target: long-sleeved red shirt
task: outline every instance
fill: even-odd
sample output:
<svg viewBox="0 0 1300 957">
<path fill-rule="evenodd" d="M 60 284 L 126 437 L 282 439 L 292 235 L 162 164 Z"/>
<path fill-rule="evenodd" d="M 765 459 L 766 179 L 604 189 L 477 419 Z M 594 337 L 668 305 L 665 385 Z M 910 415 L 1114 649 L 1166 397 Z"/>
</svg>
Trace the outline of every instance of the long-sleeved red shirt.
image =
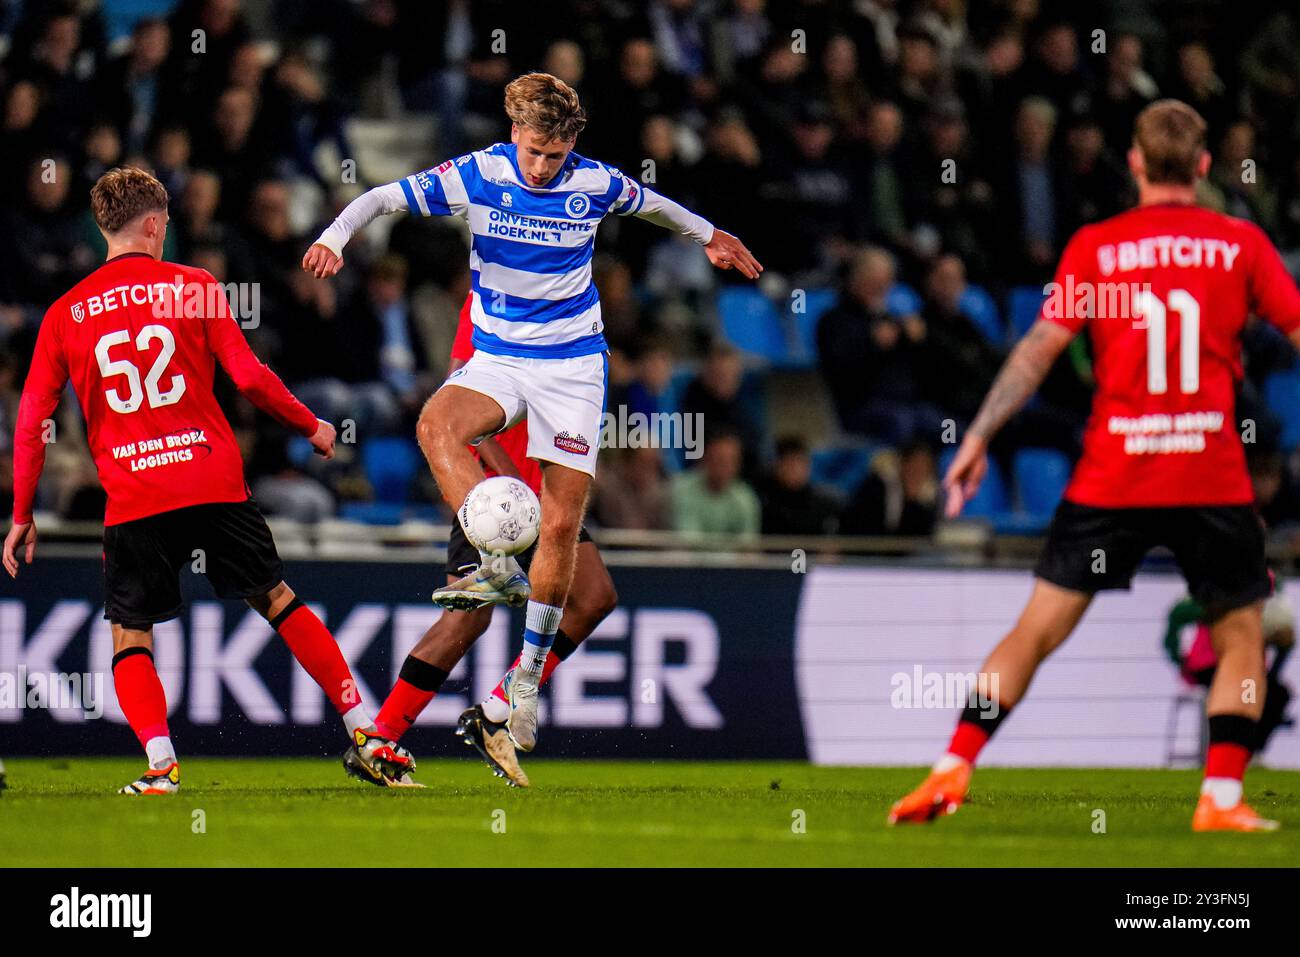
<svg viewBox="0 0 1300 957">
<path fill-rule="evenodd" d="M 111 259 L 54 303 L 45 314 L 20 403 L 14 445 L 14 522 L 29 522 L 36 488 L 45 459 L 46 443 L 58 438 L 49 425 L 65 385 L 70 379 L 86 419 L 89 445 L 107 498 L 106 526 L 198 504 L 243 501 L 249 496 L 240 453 L 232 431 L 213 394 L 215 362 L 219 362 L 242 393 L 256 405 L 305 437 L 314 434 L 318 420 L 251 351 L 220 287 L 209 272 L 132 253 Z"/>
</svg>

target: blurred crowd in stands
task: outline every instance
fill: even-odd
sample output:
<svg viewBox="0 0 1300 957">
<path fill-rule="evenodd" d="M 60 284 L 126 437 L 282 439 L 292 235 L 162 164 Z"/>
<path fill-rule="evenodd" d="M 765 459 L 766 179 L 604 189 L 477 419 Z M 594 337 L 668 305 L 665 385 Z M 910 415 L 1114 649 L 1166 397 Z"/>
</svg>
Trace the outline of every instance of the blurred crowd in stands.
<svg viewBox="0 0 1300 957">
<path fill-rule="evenodd" d="M 641 221 L 611 217 L 599 231 L 594 269 L 611 349 L 611 409 L 702 415 L 706 434 L 701 458 L 649 447 L 605 451 L 592 503 L 592 522 L 609 527 L 739 533 L 929 534 L 937 520 L 939 470 L 1016 337 L 1025 330 L 1069 234 L 1134 202 L 1124 158 L 1136 113 L 1160 96 L 1184 98 L 1206 117 L 1215 160 L 1202 202 L 1259 223 L 1300 271 L 1300 10 L 1239 0 L 1133 0 L 1083 3 L 1030 0 L 570 0 L 527 4 L 495 0 L 0 0 L 0 486 L 12 481 L 8 450 L 19 391 L 43 310 L 99 262 L 105 248 L 88 213 L 88 188 L 107 167 L 134 163 L 156 171 L 173 196 L 167 256 L 208 269 L 221 282 L 258 283 L 259 320 L 246 331 L 256 350 L 320 416 L 353 424 L 338 461 L 327 465 L 229 390 L 222 396 L 244 445 L 253 492 L 269 511 L 306 521 L 339 515 L 380 522 L 435 514 L 436 492 L 411 444 L 413 416 L 442 378 L 468 280 L 467 235 L 457 222 L 401 216 L 349 247 L 341 276 L 317 282 L 298 268 L 307 245 L 347 201 L 369 186 L 509 137 L 501 90 L 517 73 L 544 68 L 576 87 L 591 118 L 576 150 L 619 167 L 741 237 L 768 269 L 757 287 L 712 269 L 698 247 Z M 1030 487 L 1067 471 L 1087 412 L 1092 379 L 1086 337 L 1080 337 L 996 447 L 1002 486 L 991 490 L 987 513 L 1004 528 L 1040 527 L 1058 489 Z M 1300 368 L 1284 338 L 1257 322 L 1249 329 L 1240 416 L 1254 423 L 1250 456 L 1266 517 L 1277 526 L 1300 520 Z M 39 504 L 70 518 L 97 518 L 102 500 L 69 398 Z"/>
</svg>

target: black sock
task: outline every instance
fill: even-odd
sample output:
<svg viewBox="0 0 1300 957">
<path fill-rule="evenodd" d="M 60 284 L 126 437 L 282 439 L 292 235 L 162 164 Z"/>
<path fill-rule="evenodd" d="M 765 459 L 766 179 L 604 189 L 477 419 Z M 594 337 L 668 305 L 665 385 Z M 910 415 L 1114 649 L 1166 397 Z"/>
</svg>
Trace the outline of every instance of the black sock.
<svg viewBox="0 0 1300 957">
<path fill-rule="evenodd" d="M 1009 713 L 1011 709 L 999 705 L 996 715 L 990 715 L 988 710 L 972 703 L 967 705 L 963 710 L 959 722 L 972 724 L 983 730 L 990 738 Z"/>
<path fill-rule="evenodd" d="M 1234 744 L 1242 746 L 1253 752 L 1257 739 L 1257 722 L 1253 719 L 1240 715 L 1232 714 L 1208 716 L 1209 744 Z"/>
<path fill-rule="evenodd" d="M 437 693 L 448 676 L 449 672 L 419 659 L 412 655 L 408 655 L 403 664 L 398 677 L 421 691 Z"/>
<path fill-rule="evenodd" d="M 556 632 L 555 637 L 550 649 L 560 661 L 566 660 L 577 648 L 577 644 L 561 629 Z"/>
</svg>

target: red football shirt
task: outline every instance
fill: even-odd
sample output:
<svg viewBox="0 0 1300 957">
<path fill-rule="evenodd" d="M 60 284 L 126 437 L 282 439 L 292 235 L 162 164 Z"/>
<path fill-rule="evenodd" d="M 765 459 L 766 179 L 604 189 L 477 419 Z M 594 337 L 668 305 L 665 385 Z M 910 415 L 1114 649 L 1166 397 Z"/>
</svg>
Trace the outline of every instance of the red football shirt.
<svg viewBox="0 0 1300 957">
<path fill-rule="evenodd" d="M 514 464 L 521 478 L 540 497 L 541 493 L 542 471 L 539 462 L 527 456 L 528 438 L 527 418 L 493 437 Z M 474 355 L 475 350 L 472 342 L 473 326 L 471 313 L 472 295 L 466 299 L 462 307 L 451 354 L 451 358 L 466 361 Z M 484 465 L 485 474 L 489 476 L 497 474 Z"/>
<path fill-rule="evenodd" d="M 1079 230 L 1067 246 L 1041 316 L 1076 332 L 1087 324 L 1093 349 L 1096 390 L 1084 440 L 1084 451 L 1064 496 L 1073 503 L 1101 507 L 1232 505 L 1254 501 L 1235 415 L 1235 391 L 1242 374 L 1241 335 L 1248 313 L 1254 312 L 1288 334 L 1300 324 L 1300 294 L 1266 235 L 1254 224 L 1194 206 L 1161 204 L 1137 208 Z"/>
<path fill-rule="evenodd" d="M 112 258 L 54 303 L 44 316 L 20 404 L 14 449 L 14 521 L 29 522 L 36 486 L 45 457 L 45 423 L 52 415 L 70 379 L 86 419 L 89 445 L 107 498 L 106 526 L 198 504 L 242 501 L 249 497 L 241 455 L 231 429 L 213 395 L 214 364 L 218 360 L 249 400 L 298 432 L 309 437 L 317 427 L 316 419 L 252 353 L 218 283 L 204 270 L 156 260 L 142 253 Z"/>
</svg>

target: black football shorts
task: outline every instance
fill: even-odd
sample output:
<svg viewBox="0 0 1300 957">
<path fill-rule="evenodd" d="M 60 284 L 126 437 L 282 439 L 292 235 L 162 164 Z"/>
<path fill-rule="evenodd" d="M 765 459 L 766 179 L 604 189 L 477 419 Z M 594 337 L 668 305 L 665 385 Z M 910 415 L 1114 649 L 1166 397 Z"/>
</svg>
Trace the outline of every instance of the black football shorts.
<svg viewBox="0 0 1300 957">
<path fill-rule="evenodd" d="M 283 566 L 267 524 L 253 499 L 242 502 L 203 504 L 165 512 L 104 528 L 105 617 L 113 623 L 139 629 L 177 617 L 183 608 L 178 572 L 188 563 L 207 576 L 220 598 L 243 599 L 264 594 L 283 581 Z"/>
<path fill-rule="evenodd" d="M 1272 590 L 1272 579 L 1265 560 L 1265 531 L 1253 505 L 1188 507 L 1098 508 L 1062 500 L 1055 513 L 1035 573 L 1038 577 L 1067 589 L 1089 593 L 1111 589 L 1128 589 L 1138 567 L 1151 548 L 1164 545 L 1171 551 L 1188 584 L 1190 593 L 1213 618 L 1268 597 Z"/>
</svg>

